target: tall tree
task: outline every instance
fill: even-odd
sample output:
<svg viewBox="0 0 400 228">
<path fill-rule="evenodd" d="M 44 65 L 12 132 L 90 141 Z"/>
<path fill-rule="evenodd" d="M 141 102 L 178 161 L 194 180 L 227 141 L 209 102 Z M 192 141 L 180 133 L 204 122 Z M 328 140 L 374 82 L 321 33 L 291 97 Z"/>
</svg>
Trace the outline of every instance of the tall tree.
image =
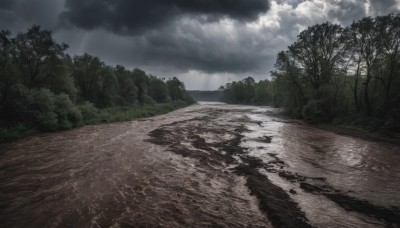
<svg viewBox="0 0 400 228">
<path fill-rule="evenodd" d="M 45 85 L 49 77 L 59 74 L 62 70 L 63 64 L 63 59 L 66 57 L 64 52 L 68 47 L 65 43 L 59 44 L 53 40 L 52 35 L 50 31 L 41 29 L 40 26 L 33 25 L 28 31 L 23 33 L 19 33 L 13 41 L 16 52 L 16 59 L 20 69 L 22 70 L 22 77 L 25 85 L 31 88 L 38 88 Z"/>
<path fill-rule="evenodd" d="M 380 38 L 378 30 L 374 21 L 371 17 L 367 17 L 353 23 L 350 27 L 353 48 L 355 48 L 357 53 L 361 56 L 361 62 L 365 65 L 364 72 L 365 77 L 364 84 L 364 101 L 366 109 L 366 114 L 371 115 L 373 110 L 371 104 L 369 91 L 371 82 L 373 78 L 373 68 L 378 67 L 379 59 L 382 49 L 378 44 Z"/>
<path fill-rule="evenodd" d="M 334 74 L 336 69 L 342 64 L 346 49 L 346 45 L 344 45 L 342 33 L 343 28 L 339 25 L 328 23 L 315 25 L 303 31 L 299 34 L 298 39 L 293 45 L 289 46 L 289 50 L 297 62 L 304 70 L 303 76 L 309 81 L 316 91 L 324 84 L 330 83 Z M 317 99 L 319 95 L 317 92 Z"/>
<path fill-rule="evenodd" d="M 400 15 L 395 15 L 391 14 L 384 16 L 380 16 L 376 18 L 376 28 L 378 29 L 379 35 L 378 45 L 382 52 L 381 62 L 378 67 L 382 68 L 377 78 L 382 85 L 384 89 L 383 96 L 382 94 L 384 112 L 388 112 L 396 101 L 394 94 L 392 94 L 393 87 L 399 82 L 400 72 L 399 64 L 400 62 Z"/>
<path fill-rule="evenodd" d="M 1 54 L 0 65 L 0 106 L 4 105 L 3 104 L 8 98 L 11 88 L 11 87 L 16 81 L 16 80 L 13 75 L 16 72 L 13 72 L 13 61 L 14 47 L 11 41 L 10 36 L 10 32 L 8 31 L 1 31 L 0 34 L 0 50 Z"/>
<path fill-rule="evenodd" d="M 97 96 L 100 89 L 100 78 L 104 65 L 104 63 L 100 61 L 99 57 L 94 57 L 88 54 L 85 54 L 81 56 L 75 56 L 73 62 L 73 75 L 76 84 L 78 88 L 78 93 L 81 101 L 87 100 L 93 103 L 97 103 Z"/>
<path fill-rule="evenodd" d="M 136 103 L 138 98 L 138 89 L 135 85 L 132 74 L 129 70 L 125 69 L 125 67 L 118 65 L 115 69 L 115 74 L 117 78 L 119 86 L 119 105 L 132 105 Z"/>
</svg>

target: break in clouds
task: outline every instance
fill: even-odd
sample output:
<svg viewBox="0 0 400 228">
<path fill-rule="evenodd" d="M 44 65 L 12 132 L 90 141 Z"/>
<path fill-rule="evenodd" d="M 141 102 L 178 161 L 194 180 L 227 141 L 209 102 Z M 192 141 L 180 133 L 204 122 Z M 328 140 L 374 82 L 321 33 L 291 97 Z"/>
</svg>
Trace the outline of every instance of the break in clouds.
<svg viewBox="0 0 400 228">
<path fill-rule="evenodd" d="M 215 89 L 227 82 L 250 76 L 260 79 L 267 78 L 274 65 L 276 53 L 285 48 L 296 39 L 298 33 L 309 26 L 327 21 L 346 25 L 365 16 L 373 16 L 400 11 L 400 1 L 394 0 L 260 0 L 215 0 L 211 1 L 197 0 L 150 0 L 144 1 L 116 0 L 0 0 L 0 28 L 15 32 L 22 31 L 34 24 L 52 30 L 57 41 L 67 43 L 71 46 L 68 51 L 71 55 L 87 53 L 98 56 L 107 63 L 114 65 L 119 64 L 131 68 L 138 67 L 161 77 L 177 76 L 184 81 L 188 89 Z"/>
</svg>

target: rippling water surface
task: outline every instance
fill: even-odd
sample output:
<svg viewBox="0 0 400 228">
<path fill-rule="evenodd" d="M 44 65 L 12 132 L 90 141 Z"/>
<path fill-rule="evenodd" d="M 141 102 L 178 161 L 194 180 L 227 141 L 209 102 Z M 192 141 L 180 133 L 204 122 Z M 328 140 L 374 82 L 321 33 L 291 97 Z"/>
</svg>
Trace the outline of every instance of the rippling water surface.
<svg viewBox="0 0 400 228">
<path fill-rule="evenodd" d="M 49 134 L 42 134 L 15 142 L 0 145 L 0 227 L 122 227 L 126 226 L 145 227 L 199 227 L 208 226 L 231 227 L 270 227 L 279 225 L 279 219 L 271 217 L 271 213 L 278 213 L 278 217 L 284 215 L 286 211 L 278 211 L 271 205 L 264 206 L 265 199 L 256 193 L 264 190 L 251 186 L 249 174 L 240 173 L 236 167 L 243 165 L 250 166 L 249 160 L 258 160 L 258 165 L 252 168 L 261 174 L 278 189 L 282 190 L 283 198 L 294 202 L 305 216 L 302 220 L 311 226 L 322 227 L 372 227 L 399 226 L 400 209 L 400 149 L 396 145 L 374 142 L 347 136 L 343 136 L 278 117 L 276 109 L 208 103 L 202 103 L 161 116 L 137 121 L 84 127 L 79 129 Z"/>
</svg>

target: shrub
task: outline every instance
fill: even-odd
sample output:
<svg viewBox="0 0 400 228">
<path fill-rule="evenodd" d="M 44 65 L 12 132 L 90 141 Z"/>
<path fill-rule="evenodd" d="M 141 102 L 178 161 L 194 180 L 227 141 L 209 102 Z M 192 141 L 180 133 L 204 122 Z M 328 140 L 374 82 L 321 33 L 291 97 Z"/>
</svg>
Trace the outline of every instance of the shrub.
<svg viewBox="0 0 400 228">
<path fill-rule="evenodd" d="M 79 110 L 81 113 L 83 120 L 87 121 L 88 120 L 96 118 L 99 111 L 98 110 L 93 104 L 87 101 L 80 105 L 78 106 Z"/>
<path fill-rule="evenodd" d="M 54 94 L 50 90 L 46 89 L 41 89 L 37 90 L 32 90 L 33 98 L 32 102 L 29 108 L 33 114 L 35 126 L 36 124 L 40 130 L 45 131 L 54 131 L 58 129 L 58 123 L 57 114 L 53 111 L 55 111 L 55 103 L 54 105 L 55 98 Z"/>
<path fill-rule="evenodd" d="M 302 112 L 302 116 L 304 120 L 315 123 L 327 122 L 330 121 L 330 118 L 328 114 L 325 110 L 324 106 L 324 102 L 320 100 L 312 100 L 303 107 Z"/>
<path fill-rule="evenodd" d="M 36 132 L 36 130 L 31 127 L 21 123 L 15 126 L 6 128 L 6 127 L 0 127 L 0 143 L 9 141 L 13 140 L 27 136 Z"/>
<path fill-rule="evenodd" d="M 151 97 L 147 95 L 144 95 L 143 98 L 143 103 L 146 104 L 150 104 L 151 105 L 156 103 L 154 99 Z"/>
<path fill-rule="evenodd" d="M 55 112 L 57 115 L 58 122 L 59 124 L 59 128 L 64 129 L 68 129 L 79 124 L 82 119 L 82 115 L 80 111 L 72 102 L 67 94 L 60 94 L 55 97 Z"/>
</svg>

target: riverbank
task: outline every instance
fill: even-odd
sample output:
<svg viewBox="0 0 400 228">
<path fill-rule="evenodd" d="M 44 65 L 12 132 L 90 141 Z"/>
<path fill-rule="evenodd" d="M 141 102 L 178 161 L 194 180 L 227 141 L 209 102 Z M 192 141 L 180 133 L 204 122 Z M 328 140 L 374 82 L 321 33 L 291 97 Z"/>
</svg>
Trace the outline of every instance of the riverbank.
<svg viewBox="0 0 400 228">
<path fill-rule="evenodd" d="M 53 132 L 71 129 L 81 127 L 87 125 L 94 125 L 104 123 L 110 123 L 117 122 L 130 121 L 141 118 L 145 118 L 163 114 L 191 105 L 181 101 L 174 101 L 176 102 L 163 103 L 159 103 L 151 105 L 146 105 L 130 107 L 115 107 L 102 109 L 92 110 L 88 111 L 86 117 L 78 125 L 66 127 L 66 128 L 53 131 L 42 131 L 35 127 L 22 124 L 16 124 L 12 127 L 0 127 L 0 143 L 3 143 L 13 141 L 27 137 L 38 133 L 49 132 Z"/>
<path fill-rule="evenodd" d="M 314 126 L 320 129 L 321 129 L 334 132 L 341 135 L 350 136 L 365 139 L 370 141 L 379 142 L 384 142 L 393 144 L 400 145 L 400 134 L 395 132 L 385 131 L 378 131 L 372 132 L 365 130 L 367 129 L 359 128 L 355 128 L 350 125 L 346 125 L 324 124 L 314 124 L 311 126 Z"/>
<path fill-rule="evenodd" d="M 333 132 L 342 135 L 355 137 L 371 141 L 378 142 L 384 142 L 393 144 L 400 145 L 400 132 L 392 131 L 384 127 L 383 120 L 377 121 L 379 120 L 369 120 L 365 118 L 349 118 L 337 118 L 330 122 L 326 123 L 317 123 L 309 122 L 299 118 L 294 117 L 288 114 L 283 111 L 275 113 L 268 113 L 270 115 L 285 119 L 289 122 L 295 122 L 293 123 L 308 125 L 316 128 Z M 263 107 L 262 105 L 257 107 Z"/>
<path fill-rule="evenodd" d="M 369 119 L 365 117 L 356 117 L 352 118 L 348 117 L 346 118 L 339 118 L 335 119 L 330 122 L 326 123 L 311 123 L 300 119 L 296 119 L 299 123 L 303 123 L 320 129 L 330 131 L 342 135 L 355 137 L 371 141 L 378 142 L 382 142 L 400 145 L 400 133 L 389 129 L 385 127 L 384 120 Z M 294 118 L 286 115 L 285 116 L 289 118 Z"/>
</svg>

